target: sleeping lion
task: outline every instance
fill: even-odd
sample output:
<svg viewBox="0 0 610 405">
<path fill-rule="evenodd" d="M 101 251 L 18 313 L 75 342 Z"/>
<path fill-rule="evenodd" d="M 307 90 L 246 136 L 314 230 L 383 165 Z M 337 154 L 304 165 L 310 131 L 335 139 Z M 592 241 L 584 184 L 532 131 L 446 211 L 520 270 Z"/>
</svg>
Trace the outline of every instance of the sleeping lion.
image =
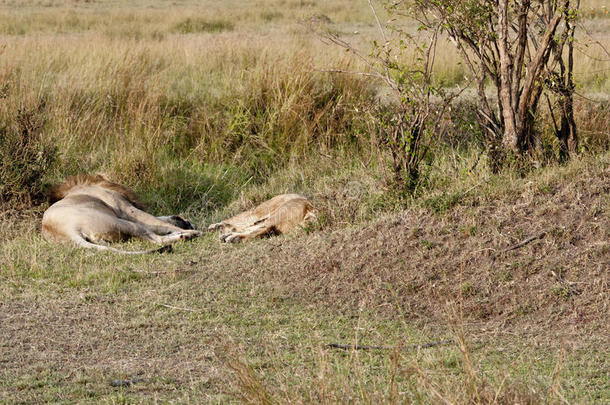
<svg viewBox="0 0 610 405">
<path fill-rule="evenodd" d="M 208 231 L 220 230 L 222 242 L 238 242 L 250 240 L 254 238 L 285 233 L 298 226 L 304 226 L 316 220 L 316 215 L 312 204 L 306 197 L 296 194 L 282 194 L 262 203 L 253 209 L 246 211 L 224 221 L 210 225 Z"/>
<path fill-rule="evenodd" d="M 126 187 L 112 182 L 101 175 L 78 175 L 51 189 L 51 206 L 45 211 L 42 221 L 42 234 L 49 241 L 71 242 L 82 247 L 128 254 L 141 254 L 167 250 L 167 247 L 146 251 L 124 251 L 100 244 L 100 242 L 110 242 L 123 241 L 131 237 L 135 237 L 161 245 L 171 244 L 180 240 L 190 239 L 199 236 L 201 232 L 193 229 L 190 223 L 177 216 L 163 217 L 155 217 L 142 210 L 142 206 L 134 192 Z"/>
</svg>

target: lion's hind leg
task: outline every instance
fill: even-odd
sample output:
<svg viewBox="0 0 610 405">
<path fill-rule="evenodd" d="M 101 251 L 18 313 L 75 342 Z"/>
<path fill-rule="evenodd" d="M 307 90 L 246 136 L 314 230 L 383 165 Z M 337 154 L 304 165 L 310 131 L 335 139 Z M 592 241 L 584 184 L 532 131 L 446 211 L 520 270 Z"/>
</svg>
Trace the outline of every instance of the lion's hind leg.
<svg viewBox="0 0 610 405">
<path fill-rule="evenodd" d="M 74 227 L 69 231 L 67 235 L 72 242 L 80 247 L 126 254 L 144 254 L 165 251 L 167 251 L 168 247 L 145 251 L 123 251 L 100 243 L 129 239 L 131 237 L 136 237 L 159 244 L 164 244 L 160 236 L 156 235 L 141 225 L 128 221 L 117 218 L 106 219 L 98 224 L 89 224 L 89 227 Z M 86 228 L 86 232 L 78 229 Z"/>
<path fill-rule="evenodd" d="M 268 224 L 259 224 L 246 229 L 241 232 L 236 232 L 220 236 L 223 242 L 236 243 L 253 239 L 259 237 L 270 235 L 274 235 L 279 234 L 275 226 Z"/>
<path fill-rule="evenodd" d="M 182 239 L 188 239 L 193 231 L 179 230 L 172 230 L 166 234 L 160 235 L 156 233 L 157 229 L 153 227 L 140 223 L 114 217 L 107 217 L 100 221 L 94 225 L 91 224 L 87 227 L 80 227 L 87 230 L 82 232 L 85 239 L 92 242 L 105 241 L 117 242 L 126 240 L 133 237 L 159 244 L 172 243 Z"/>
<path fill-rule="evenodd" d="M 199 231 L 183 229 L 169 222 L 167 222 L 152 215 L 133 206 L 125 204 L 124 211 L 129 221 L 134 221 L 131 223 L 137 223 L 141 224 L 156 234 L 165 235 L 169 235 L 180 232 L 186 236 L 184 238 L 188 239 L 199 236 L 203 233 Z"/>
</svg>

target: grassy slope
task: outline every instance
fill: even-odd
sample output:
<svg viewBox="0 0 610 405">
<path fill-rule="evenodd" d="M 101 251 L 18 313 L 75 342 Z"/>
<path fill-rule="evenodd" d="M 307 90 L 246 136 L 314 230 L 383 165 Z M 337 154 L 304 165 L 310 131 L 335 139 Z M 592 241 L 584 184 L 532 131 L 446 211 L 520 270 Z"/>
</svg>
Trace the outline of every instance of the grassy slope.
<svg viewBox="0 0 610 405">
<path fill-rule="evenodd" d="M 610 154 L 595 157 L 584 157 L 564 167 L 548 167 L 522 179 L 504 175 L 493 177 L 455 198 L 452 187 L 442 196 L 426 196 L 414 201 L 408 210 L 359 225 L 275 238 L 237 246 L 220 244 L 214 235 L 176 246 L 174 254 L 143 257 L 123 257 L 49 245 L 35 231 L 37 220 L 20 222 L 25 235 L 3 243 L 0 311 L 2 359 L 0 393 L 3 401 L 147 400 L 224 401 L 230 398 L 319 401 L 375 401 L 381 399 L 432 401 L 435 395 L 458 402 L 499 392 L 502 402 L 549 399 L 562 395 L 572 402 L 608 402 L 607 326 L 610 211 Z M 397 345 L 458 337 L 462 327 L 476 373 L 472 377 L 459 349 L 453 345 L 414 352 L 378 351 L 343 353 L 323 347 L 328 342 Z M 110 380 L 136 377 L 145 379 L 129 388 L 111 388 Z M 508 253 L 503 250 L 544 231 L 546 235 Z M 453 315 L 448 302 L 462 302 L 463 319 Z"/>
</svg>

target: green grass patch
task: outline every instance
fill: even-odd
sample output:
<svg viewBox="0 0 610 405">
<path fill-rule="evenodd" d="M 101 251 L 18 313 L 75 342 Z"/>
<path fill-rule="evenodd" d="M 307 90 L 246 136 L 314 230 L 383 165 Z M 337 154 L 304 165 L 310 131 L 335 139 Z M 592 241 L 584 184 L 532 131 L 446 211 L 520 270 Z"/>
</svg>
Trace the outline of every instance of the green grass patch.
<svg viewBox="0 0 610 405">
<path fill-rule="evenodd" d="M 216 33 L 226 31 L 232 31 L 234 28 L 234 23 L 227 20 L 210 20 L 199 18 L 188 18 L 178 23 L 173 27 L 173 31 L 182 34 L 205 33 L 203 32 L 212 33 Z"/>
</svg>

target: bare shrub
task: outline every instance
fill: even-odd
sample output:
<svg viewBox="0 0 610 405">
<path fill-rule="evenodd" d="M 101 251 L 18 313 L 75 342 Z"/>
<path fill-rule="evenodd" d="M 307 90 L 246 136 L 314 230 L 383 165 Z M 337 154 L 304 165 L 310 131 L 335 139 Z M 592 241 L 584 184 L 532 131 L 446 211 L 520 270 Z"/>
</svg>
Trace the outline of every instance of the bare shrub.
<svg viewBox="0 0 610 405">
<path fill-rule="evenodd" d="M 332 31 L 322 32 L 322 38 L 349 51 L 366 64 L 370 71 L 366 72 L 350 72 L 338 69 L 331 70 L 331 72 L 357 74 L 381 80 L 390 90 L 392 99 L 385 103 L 381 101 L 368 108 L 373 140 L 379 152 L 381 161 L 386 153 L 390 155 L 391 178 L 386 177 L 386 182 L 396 190 L 413 192 L 419 183 L 420 173 L 420 164 L 426 156 L 432 135 L 440 131 L 446 110 L 455 96 L 433 82 L 433 74 L 437 45 L 442 28 L 441 24 L 431 26 L 429 30 L 419 32 L 415 35 L 409 33 L 393 22 L 382 24 L 371 0 L 368 1 L 376 22 L 381 42 L 374 41 L 371 53 L 364 53 Z M 414 58 L 406 57 L 409 52 Z"/>
<path fill-rule="evenodd" d="M 541 99 L 547 98 L 549 107 L 559 115 L 560 123 L 555 125 L 555 133 L 560 143 L 560 155 L 562 159 L 578 150 L 578 140 L 573 109 L 574 82 L 573 77 L 573 49 L 575 29 L 575 22 L 580 4 L 579 0 L 533 2 L 529 0 L 510 1 L 466 0 L 416 0 L 412 2 L 386 2 L 391 14 L 417 19 L 424 29 L 435 29 L 440 25 L 456 47 L 477 85 L 480 121 L 488 131 L 492 152 L 491 157 L 498 162 L 491 167 L 501 166 L 504 154 L 508 153 L 520 156 L 527 152 L 537 152 L 541 147 L 540 133 L 536 126 Z M 485 89 L 490 86 L 496 93 L 496 100 L 492 100 Z M 554 107 L 550 101 L 551 97 L 556 99 Z M 495 149 L 501 149 L 504 153 L 495 153 Z"/>
</svg>

